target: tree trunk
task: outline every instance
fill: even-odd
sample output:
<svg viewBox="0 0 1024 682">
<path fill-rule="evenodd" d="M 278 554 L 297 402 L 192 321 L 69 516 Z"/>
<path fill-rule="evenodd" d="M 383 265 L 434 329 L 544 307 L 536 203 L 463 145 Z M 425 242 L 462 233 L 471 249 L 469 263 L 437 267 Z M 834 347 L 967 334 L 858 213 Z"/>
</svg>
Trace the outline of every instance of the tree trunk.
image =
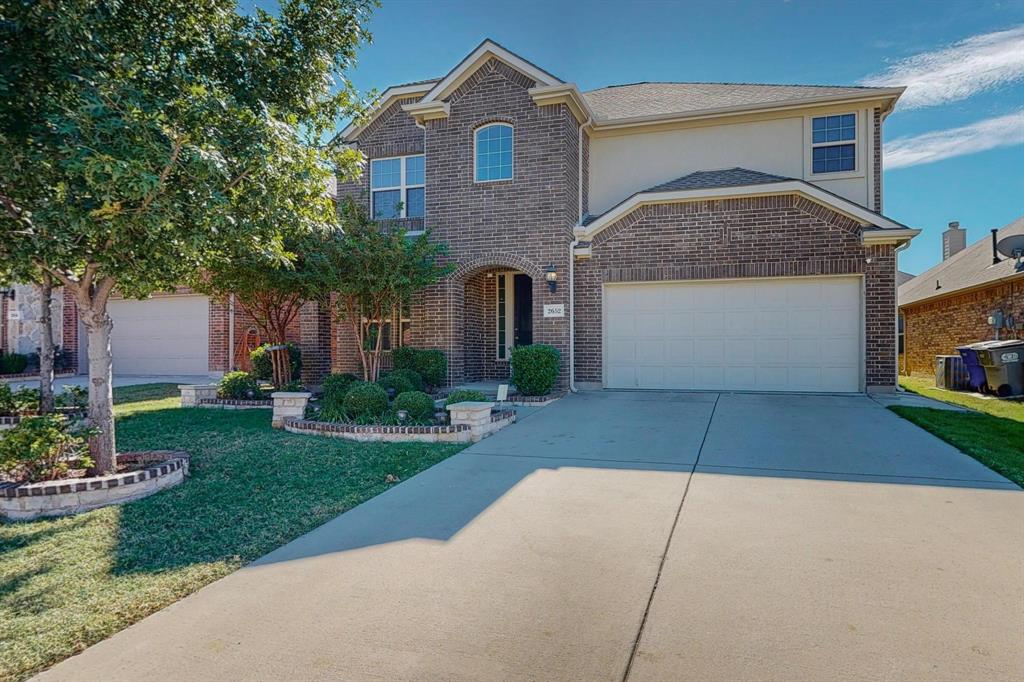
<svg viewBox="0 0 1024 682">
<path fill-rule="evenodd" d="M 291 381 L 291 372 L 290 353 L 285 343 L 275 344 L 274 350 L 270 351 L 272 367 L 272 380 L 275 387 L 279 389 L 287 384 Z"/>
<path fill-rule="evenodd" d="M 92 474 L 99 475 L 114 473 L 116 466 L 115 436 L 112 403 L 112 359 L 110 341 L 113 324 L 107 313 L 105 303 L 101 312 L 89 309 L 79 310 L 88 335 L 89 390 L 88 416 L 91 425 L 100 431 L 89 440 L 90 455 L 94 462 Z"/>
<path fill-rule="evenodd" d="M 39 369 L 40 373 L 40 413 L 52 413 L 54 409 L 54 349 L 52 329 L 52 302 L 53 280 L 49 273 L 43 273 L 42 283 L 40 287 L 41 296 Z"/>
</svg>

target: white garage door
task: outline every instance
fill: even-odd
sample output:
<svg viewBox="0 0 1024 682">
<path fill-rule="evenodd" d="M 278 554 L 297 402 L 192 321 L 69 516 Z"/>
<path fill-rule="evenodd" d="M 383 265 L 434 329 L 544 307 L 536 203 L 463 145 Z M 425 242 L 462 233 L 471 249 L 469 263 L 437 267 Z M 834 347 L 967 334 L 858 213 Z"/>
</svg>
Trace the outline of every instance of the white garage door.
<svg viewBox="0 0 1024 682">
<path fill-rule="evenodd" d="M 115 375 L 191 375 L 208 373 L 208 354 L 209 302 L 204 296 L 168 296 L 142 300 L 111 300 L 109 306 L 110 314 L 114 324 L 111 341 Z"/>
<path fill-rule="evenodd" d="M 793 278 L 787 279 L 606 285 L 604 296 L 606 386 L 616 388 L 836 392 L 860 391 L 861 287 L 859 278 Z"/>
</svg>

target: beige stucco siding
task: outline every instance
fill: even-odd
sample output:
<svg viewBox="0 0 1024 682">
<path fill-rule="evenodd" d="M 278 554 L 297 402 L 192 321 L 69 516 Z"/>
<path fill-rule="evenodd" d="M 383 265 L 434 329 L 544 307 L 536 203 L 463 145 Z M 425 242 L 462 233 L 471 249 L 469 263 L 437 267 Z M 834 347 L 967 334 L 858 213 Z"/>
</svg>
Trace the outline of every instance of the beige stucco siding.
<svg viewBox="0 0 1024 682">
<path fill-rule="evenodd" d="M 792 111 L 783 117 L 732 123 L 706 121 L 698 125 L 692 123 L 676 127 L 636 128 L 609 133 L 599 132 L 590 137 L 590 159 L 589 213 L 600 214 L 632 194 L 697 171 L 738 167 L 806 180 L 864 206 L 872 208 L 871 181 L 872 145 L 867 143 L 873 133 L 870 109 L 854 107 Z M 858 113 L 857 156 L 857 171 L 824 176 L 812 174 L 810 164 L 810 116 L 853 112 Z"/>
</svg>

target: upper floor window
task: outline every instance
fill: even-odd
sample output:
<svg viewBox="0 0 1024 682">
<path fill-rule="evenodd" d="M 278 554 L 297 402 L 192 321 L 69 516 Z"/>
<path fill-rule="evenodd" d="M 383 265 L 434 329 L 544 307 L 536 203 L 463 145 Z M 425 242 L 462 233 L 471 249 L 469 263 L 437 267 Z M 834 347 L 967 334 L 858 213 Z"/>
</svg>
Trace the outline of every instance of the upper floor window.
<svg viewBox="0 0 1024 682">
<path fill-rule="evenodd" d="M 475 131 L 475 182 L 481 182 L 512 179 L 513 173 L 513 129 L 511 125 L 502 123 L 495 123 L 481 127 Z"/>
<path fill-rule="evenodd" d="M 812 119 L 812 173 L 825 173 L 847 171 L 854 171 L 856 164 L 856 114 L 847 114 L 816 117 Z"/>
<path fill-rule="evenodd" d="M 375 219 L 408 218 L 423 218 L 425 209 L 424 190 L 425 179 L 424 160 L 423 155 L 371 160 L 370 174 L 372 214 Z"/>
</svg>

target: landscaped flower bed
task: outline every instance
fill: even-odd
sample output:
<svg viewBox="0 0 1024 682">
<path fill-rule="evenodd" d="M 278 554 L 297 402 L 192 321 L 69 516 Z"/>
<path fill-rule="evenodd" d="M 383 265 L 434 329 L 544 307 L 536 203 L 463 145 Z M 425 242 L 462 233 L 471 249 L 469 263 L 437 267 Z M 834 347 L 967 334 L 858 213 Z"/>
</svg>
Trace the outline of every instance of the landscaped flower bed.
<svg viewBox="0 0 1024 682">
<path fill-rule="evenodd" d="M 449 424 L 417 425 L 363 424 L 318 421 L 309 419 L 293 419 L 285 421 L 283 427 L 287 432 L 332 437 L 363 442 L 375 441 L 392 442 L 435 442 L 464 443 L 477 441 L 515 422 L 517 414 L 512 410 L 491 412 L 490 403 L 486 409 L 486 422 L 478 425 L 463 421 Z"/>
<path fill-rule="evenodd" d="M 186 452 L 168 450 L 117 454 L 118 473 L 104 476 L 67 478 L 63 479 L 21 483 L 0 481 L 0 516 L 13 520 L 29 520 L 40 517 L 74 514 L 113 504 L 119 504 L 138 499 L 181 483 L 188 474 L 189 456 Z"/>
</svg>

